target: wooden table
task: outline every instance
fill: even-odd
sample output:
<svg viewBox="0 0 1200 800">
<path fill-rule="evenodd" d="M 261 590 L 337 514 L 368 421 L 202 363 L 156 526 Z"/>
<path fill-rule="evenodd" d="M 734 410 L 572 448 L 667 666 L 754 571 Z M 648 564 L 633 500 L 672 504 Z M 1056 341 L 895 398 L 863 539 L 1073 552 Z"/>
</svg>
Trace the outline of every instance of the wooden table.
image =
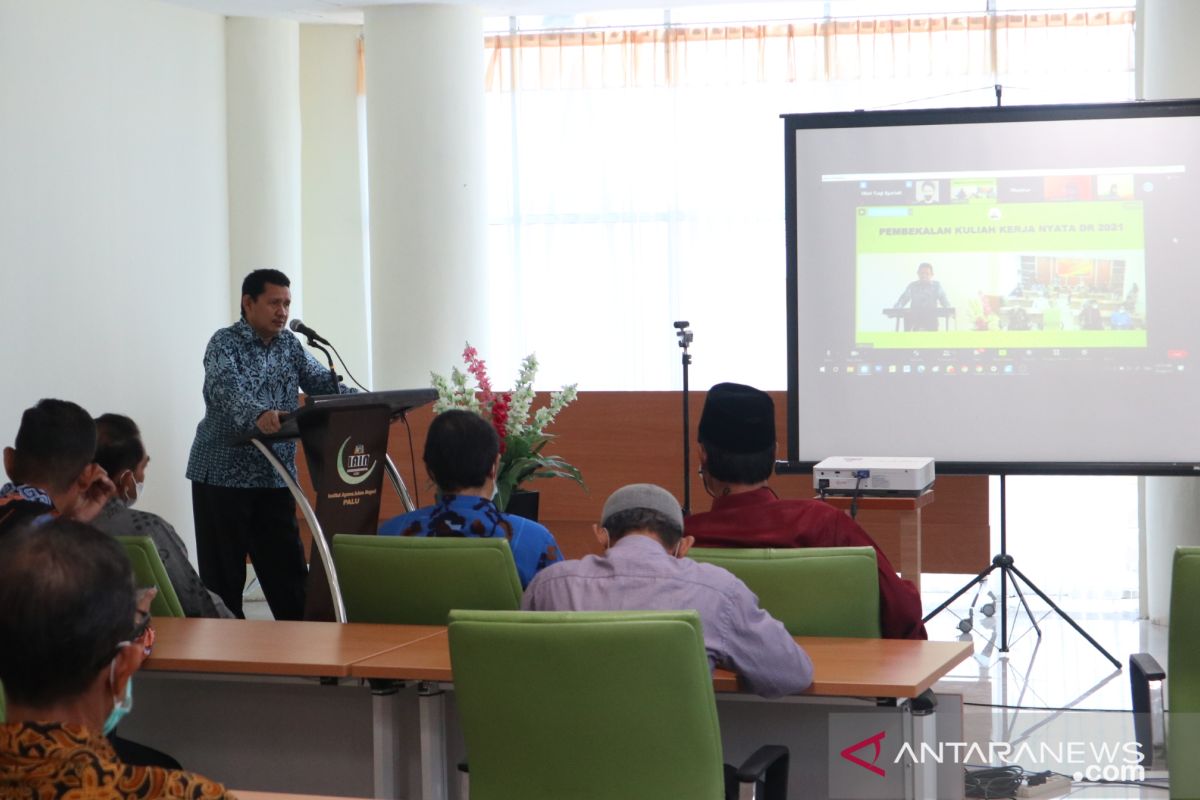
<svg viewBox="0 0 1200 800">
<path fill-rule="evenodd" d="M 918 697 L 972 653 L 972 643 L 821 637 L 795 637 L 796 642 L 806 649 L 814 664 L 814 683 L 797 698 L 812 697 L 830 698 L 837 697 L 893 698 L 901 702 L 903 739 L 919 753 L 922 742 L 932 742 L 935 736 L 933 715 L 917 718 L 906 701 Z M 365 659 L 351 665 L 351 677 L 429 682 L 421 698 L 419 720 L 421 749 L 422 797 L 443 800 L 448 796 L 447 783 L 447 745 L 445 693 L 437 689 L 437 684 L 449 685 L 453 679 L 447 635 L 442 628 L 440 633 Z M 912 769 L 905 793 L 909 797 L 933 796 L 934 770 Z M 714 690 L 726 696 L 745 698 L 735 674 L 719 668 L 714 674 Z"/>
<path fill-rule="evenodd" d="M 900 555 L 898 567 L 901 577 L 912 582 L 919 591 L 921 586 L 921 509 L 934 502 L 934 491 L 930 489 L 915 497 L 898 496 L 894 497 L 863 496 L 858 499 L 858 509 L 866 511 L 886 511 L 898 513 L 900 532 Z M 851 497 L 835 495 L 816 498 L 845 511 L 849 511 L 852 501 Z"/>
<path fill-rule="evenodd" d="M 328 692 L 313 689 L 316 677 L 410 682 L 409 696 L 377 686 L 371 695 L 373 785 L 375 797 L 399 797 L 405 774 L 419 776 L 419 782 L 409 781 L 410 791 L 426 800 L 443 800 L 450 796 L 446 698 L 453 681 L 446 627 L 192 619 L 156 619 L 157 643 L 143 669 L 169 677 L 174 673 L 209 676 L 197 702 L 215 704 L 220 702 L 206 692 L 226 675 L 278 676 L 304 689 L 291 704 L 338 702 Z M 806 697 L 837 697 L 896 698 L 902 727 L 898 733 L 915 748 L 935 737 L 934 718 L 912 713 L 907 700 L 914 699 L 971 654 L 972 643 L 797 637 L 814 661 L 815 680 L 804 695 L 766 703 L 807 702 Z M 764 708 L 762 700 L 739 691 L 736 675 L 717 669 L 713 680 L 720 704 L 732 702 L 746 709 Z M 174 723 L 174 711 L 160 697 L 134 715 L 152 733 Z M 907 797 L 933 796 L 928 784 L 937 777 L 928 769 L 911 769 L 904 789 Z M 213 732 L 205 746 L 233 748 L 239 758 L 249 758 L 253 743 L 236 744 Z M 268 721 L 277 728 L 291 729 L 301 724 L 286 704 L 280 718 Z M 342 687 L 342 695 L 362 688 Z M 413 688 L 417 693 L 415 710 L 411 706 Z M 874 700 L 861 705 L 874 711 Z"/>
<path fill-rule="evenodd" d="M 156 617 L 153 623 L 158 636 L 153 653 L 144 666 L 147 670 L 318 677 L 349 677 L 352 664 L 370 657 L 438 634 L 439 630 L 423 626 L 368 624 L 345 625 L 329 622 L 302 622 Z"/>
<path fill-rule="evenodd" d="M 802 695 L 816 697 L 865 697 L 916 698 L 971 654 L 972 642 L 932 642 L 928 641 L 823 637 L 793 637 L 807 651 L 814 664 L 814 682 Z M 438 628 L 436 633 L 408 645 L 363 659 L 350 667 L 351 677 L 402 680 L 415 680 L 450 683 L 453 679 L 446 628 Z M 735 673 L 718 668 L 713 675 L 714 691 L 726 693 L 743 691 Z"/>
</svg>

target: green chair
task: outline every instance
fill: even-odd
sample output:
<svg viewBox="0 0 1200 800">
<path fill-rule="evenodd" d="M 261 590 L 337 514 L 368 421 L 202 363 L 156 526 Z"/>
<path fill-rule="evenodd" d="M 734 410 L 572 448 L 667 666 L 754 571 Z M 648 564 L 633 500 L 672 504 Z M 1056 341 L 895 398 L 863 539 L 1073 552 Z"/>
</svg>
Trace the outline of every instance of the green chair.
<svg viewBox="0 0 1200 800">
<path fill-rule="evenodd" d="M 132 565 L 136 583 L 140 588 L 153 587 L 159 589 L 150 609 L 152 616 L 169 617 L 181 617 L 185 615 L 159 554 L 151 538 L 147 536 L 116 536 L 115 538 L 123 545 Z"/>
<path fill-rule="evenodd" d="M 1194 755 L 1200 751 L 1200 646 L 1196 645 L 1200 637 L 1200 547 L 1181 547 L 1176 550 L 1173 563 L 1168 641 L 1168 668 L 1165 672 L 1149 653 L 1132 654 L 1130 658 L 1130 676 L 1135 724 L 1135 736 L 1144 757 L 1143 766 L 1154 766 L 1163 744 L 1161 715 L 1152 700 L 1152 685 L 1160 694 L 1162 681 L 1166 679 L 1169 704 L 1167 710 L 1165 751 L 1172 800 L 1195 800 L 1200 797 L 1200 761 Z"/>
<path fill-rule="evenodd" d="M 825 548 L 693 548 L 687 553 L 693 560 L 723 567 L 738 577 L 758 596 L 761 607 L 781 622 L 793 636 L 821 636 L 875 638 L 881 637 L 878 572 L 875 550 L 869 547 Z"/>
<path fill-rule="evenodd" d="M 455 611 L 450 614 L 449 643 L 458 708 L 468 756 L 470 800 L 585 800 L 677 798 L 720 800 L 726 796 L 726 775 L 711 676 L 697 612 L 509 612 Z M 762 747 L 738 772 L 738 781 L 752 788 L 758 779 L 766 778 L 768 799 L 786 797 L 788 752 L 783 746 Z"/>
<path fill-rule="evenodd" d="M 1168 641 L 1168 763 L 1171 798 L 1200 798 L 1200 760 L 1195 757 L 1200 751 L 1200 638 L 1200 546 L 1176 549 L 1173 566 Z"/>
<path fill-rule="evenodd" d="M 449 611 L 454 608 L 509 610 L 519 609 L 522 590 L 508 542 L 502 538 L 415 537 L 339 534 L 333 538 L 333 556 L 349 621 L 425 625 L 445 625 Z"/>
</svg>

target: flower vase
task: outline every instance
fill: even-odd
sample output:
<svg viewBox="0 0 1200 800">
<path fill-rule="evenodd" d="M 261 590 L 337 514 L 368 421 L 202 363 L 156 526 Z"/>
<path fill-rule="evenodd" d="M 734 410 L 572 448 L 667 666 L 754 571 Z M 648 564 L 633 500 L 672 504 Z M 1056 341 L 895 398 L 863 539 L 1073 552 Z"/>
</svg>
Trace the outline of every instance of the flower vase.
<svg viewBox="0 0 1200 800">
<path fill-rule="evenodd" d="M 538 521 L 539 503 L 539 492 L 527 490 L 514 490 L 510 496 L 505 512 L 534 521 Z"/>
</svg>

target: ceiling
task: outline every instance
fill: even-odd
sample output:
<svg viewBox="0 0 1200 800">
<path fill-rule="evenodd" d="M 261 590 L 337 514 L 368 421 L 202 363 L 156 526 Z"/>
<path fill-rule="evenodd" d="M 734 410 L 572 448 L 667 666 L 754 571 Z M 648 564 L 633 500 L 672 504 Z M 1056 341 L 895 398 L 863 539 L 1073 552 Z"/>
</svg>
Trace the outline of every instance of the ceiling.
<svg viewBox="0 0 1200 800">
<path fill-rule="evenodd" d="M 363 24 L 362 8 L 373 6 L 424 3 L 455 5 L 471 5 L 482 9 L 485 14 L 501 16 L 532 14 L 568 14 L 584 12 L 636 8 L 664 8 L 664 0 L 473 0 L 351 0 L 161 0 L 172 4 L 226 16 L 265 17 L 284 18 L 306 23 L 345 24 Z M 689 0 L 688 5 L 707 4 L 715 0 Z"/>
</svg>

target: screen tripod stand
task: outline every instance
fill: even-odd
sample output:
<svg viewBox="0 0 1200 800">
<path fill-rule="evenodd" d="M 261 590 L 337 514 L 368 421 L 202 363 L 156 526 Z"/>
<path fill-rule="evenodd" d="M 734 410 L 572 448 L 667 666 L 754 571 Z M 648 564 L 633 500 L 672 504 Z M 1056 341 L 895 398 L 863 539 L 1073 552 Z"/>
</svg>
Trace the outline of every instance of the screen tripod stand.
<svg viewBox="0 0 1200 800">
<path fill-rule="evenodd" d="M 1009 649 L 1009 634 L 1007 616 L 1007 605 L 1008 583 L 1011 580 L 1021 603 L 1040 639 L 1041 631 L 1021 590 L 1022 583 L 1044 601 L 1047 605 L 1103 655 L 1120 671 L 1122 665 L 1075 621 L 1061 609 L 1035 584 L 1015 566 L 1013 557 L 1007 553 L 1006 530 L 1006 493 L 1005 474 L 999 476 L 1000 482 L 1000 553 L 994 556 L 990 565 L 983 570 L 935 609 L 923 618 L 923 622 L 927 622 L 976 585 L 984 582 L 993 571 L 999 570 L 1001 579 L 1000 606 L 1000 652 L 1007 653 Z"/>
</svg>

